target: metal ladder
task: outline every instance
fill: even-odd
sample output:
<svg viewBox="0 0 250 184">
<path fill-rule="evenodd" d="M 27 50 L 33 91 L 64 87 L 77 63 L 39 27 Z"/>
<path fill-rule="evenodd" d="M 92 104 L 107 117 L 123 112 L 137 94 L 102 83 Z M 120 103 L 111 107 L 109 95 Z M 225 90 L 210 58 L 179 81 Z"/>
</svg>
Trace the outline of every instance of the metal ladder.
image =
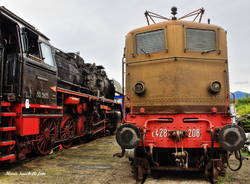
<svg viewBox="0 0 250 184">
<path fill-rule="evenodd" d="M 17 116 L 15 112 L 2 112 L 3 109 L 6 108 L 10 107 L 12 105 L 8 102 L 0 102 L 0 162 L 3 161 L 15 161 L 16 159 L 16 154 L 12 151 L 14 151 L 13 149 L 16 143 L 16 141 L 11 139 L 13 139 L 13 132 L 16 131 L 16 127 L 12 125 L 12 118 Z"/>
<path fill-rule="evenodd" d="M 4 49 L 0 47 L 0 162 L 5 161 L 15 161 L 16 159 L 16 154 L 15 154 L 13 149 L 16 143 L 16 141 L 11 139 L 13 139 L 13 132 L 17 130 L 15 126 L 13 126 L 12 118 L 17 116 L 15 112 L 9 112 L 8 108 L 11 106 L 11 103 L 3 101 L 3 78 L 4 62 L 3 64 L 4 58 Z"/>
</svg>

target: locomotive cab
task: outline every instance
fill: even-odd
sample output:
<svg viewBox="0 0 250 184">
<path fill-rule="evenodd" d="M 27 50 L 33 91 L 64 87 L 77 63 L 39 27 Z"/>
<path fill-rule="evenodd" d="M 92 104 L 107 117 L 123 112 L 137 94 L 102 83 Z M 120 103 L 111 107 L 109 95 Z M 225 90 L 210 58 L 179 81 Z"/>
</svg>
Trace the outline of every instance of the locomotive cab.
<svg viewBox="0 0 250 184">
<path fill-rule="evenodd" d="M 18 93 L 19 87 L 18 75 L 20 74 L 20 71 L 18 71 L 20 64 L 21 50 L 18 33 L 18 25 L 10 19 L 9 19 L 1 14 L 0 15 L 0 79 L 1 97 L 4 96 L 4 98 L 9 99 L 8 100 L 12 101 L 16 99 L 16 94 Z"/>
<path fill-rule="evenodd" d="M 23 45 L 23 57 L 24 61 L 23 72 L 23 96 L 26 102 L 28 98 L 29 103 L 34 104 L 42 104 L 57 105 L 57 99 L 56 92 L 50 89 L 54 86 L 57 86 L 57 82 L 56 78 L 57 74 L 57 70 L 56 63 L 54 59 L 53 48 L 50 44 L 48 38 L 42 35 L 35 32 L 29 28 L 23 26 L 20 31 L 22 36 L 21 37 Z"/>
<path fill-rule="evenodd" d="M 52 47 L 50 46 L 48 38 L 34 29 L 35 28 L 3 7 L 0 7 L 0 40 L 1 66 L 0 70 L 1 76 L 1 91 L 3 99 L 8 102 L 18 101 L 23 103 L 27 102 L 35 104 L 47 104 L 56 105 L 56 94 L 49 88 L 52 86 L 56 86 L 56 72 L 57 72 L 52 51 Z"/>
</svg>

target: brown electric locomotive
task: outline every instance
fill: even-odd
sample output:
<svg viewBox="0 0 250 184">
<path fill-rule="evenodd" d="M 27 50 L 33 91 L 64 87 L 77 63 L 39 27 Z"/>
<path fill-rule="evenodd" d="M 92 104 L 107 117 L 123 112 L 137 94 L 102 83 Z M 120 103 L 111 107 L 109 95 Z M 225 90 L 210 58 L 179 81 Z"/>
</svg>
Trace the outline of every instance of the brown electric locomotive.
<svg viewBox="0 0 250 184">
<path fill-rule="evenodd" d="M 151 12 L 146 11 L 147 22 L 151 20 L 155 23 L 129 32 L 126 37 L 124 68 L 124 79 L 126 80 L 124 101 L 125 105 L 125 115 L 124 124 L 118 128 L 116 136 L 117 141 L 123 152 L 117 156 L 127 155 L 132 162 L 132 166 L 136 179 L 141 180 L 153 170 L 192 170 L 203 171 L 214 183 L 218 176 L 224 174 L 230 156 L 234 152 L 240 163 L 239 168 L 231 169 L 239 169 L 243 160 L 240 154 L 240 149 L 244 144 L 245 138 L 244 131 L 233 121 L 230 109 L 227 47 L 225 30 L 215 25 L 200 23 L 204 9 L 200 9 L 178 19 L 176 18 L 177 8 L 172 8 L 173 18 L 169 19 Z M 194 15 L 196 20 L 200 15 L 200 21 L 194 22 L 181 20 Z M 154 22 L 155 17 L 167 20 L 158 24 Z"/>
</svg>

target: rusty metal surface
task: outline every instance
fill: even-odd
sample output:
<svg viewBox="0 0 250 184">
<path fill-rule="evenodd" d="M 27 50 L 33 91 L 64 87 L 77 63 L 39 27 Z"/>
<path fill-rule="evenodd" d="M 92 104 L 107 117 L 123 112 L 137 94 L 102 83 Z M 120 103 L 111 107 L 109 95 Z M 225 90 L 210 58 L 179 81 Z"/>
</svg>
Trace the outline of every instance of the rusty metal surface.
<svg viewBox="0 0 250 184">
<path fill-rule="evenodd" d="M 126 60 L 125 64 L 126 68 L 126 100 L 128 107 L 144 107 L 151 106 L 150 113 L 158 113 L 157 108 L 162 107 L 163 113 L 196 112 L 207 112 L 213 107 L 218 108 L 219 112 L 227 112 L 228 93 L 229 89 L 228 82 L 228 69 L 227 58 L 226 35 L 225 31 L 219 27 L 212 25 L 183 21 L 169 21 L 137 29 L 129 33 L 126 38 Z M 212 30 L 216 32 L 216 50 L 213 52 L 205 53 L 197 51 L 190 51 L 186 50 L 186 39 L 185 30 L 188 28 L 195 28 L 199 29 Z M 153 31 L 161 29 L 165 31 L 166 50 L 149 54 L 136 54 L 135 35 L 145 32 Z M 146 90 L 144 95 L 138 95 L 134 93 L 134 85 L 139 81 L 144 82 Z M 221 83 L 221 91 L 216 94 L 211 94 L 208 89 L 211 82 L 218 81 Z M 138 112 L 135 108 L 135 113 Z"/>
</svg>

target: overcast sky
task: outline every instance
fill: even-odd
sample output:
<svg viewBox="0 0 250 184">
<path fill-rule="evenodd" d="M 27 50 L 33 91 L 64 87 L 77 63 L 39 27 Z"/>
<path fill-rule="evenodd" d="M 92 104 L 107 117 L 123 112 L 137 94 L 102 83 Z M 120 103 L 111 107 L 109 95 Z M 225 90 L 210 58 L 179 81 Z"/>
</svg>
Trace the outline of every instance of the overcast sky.
<svg viewBox="0 0 250 184">
<path fill-rule="evenodd" d="M 203 22 L 207 22 L 207 18 L 211 18 L 211 24 L 219 25 L 228 31 L 228 45 L 230 77 L 230 83 L 231 91 L 241 90 L 246 92 L 250 92 L 250 45 L 250 1 L 246 0 L 237 1 L 221 0 L 89 0 L 19 0 L 0 0 L 0 5 L 4 6 L 34 26 L 50 38 L 53 45 L 62 50 L 75 52 L 80 51 L 81 56 L 87 61 L 96 63 L 104 66 L 110 78 L 114 78 L 121 82 L 121 60 L 123 52 L 125 34 L 133 29 L 147 25 L 143 14 L 146 9 L 162 15 L 168 17 L 170 16 L 170 8 L 177 5 L 179 17 L 183 15 L 199 8 L 204 7 L 205 11 Z"/>
</svg>

